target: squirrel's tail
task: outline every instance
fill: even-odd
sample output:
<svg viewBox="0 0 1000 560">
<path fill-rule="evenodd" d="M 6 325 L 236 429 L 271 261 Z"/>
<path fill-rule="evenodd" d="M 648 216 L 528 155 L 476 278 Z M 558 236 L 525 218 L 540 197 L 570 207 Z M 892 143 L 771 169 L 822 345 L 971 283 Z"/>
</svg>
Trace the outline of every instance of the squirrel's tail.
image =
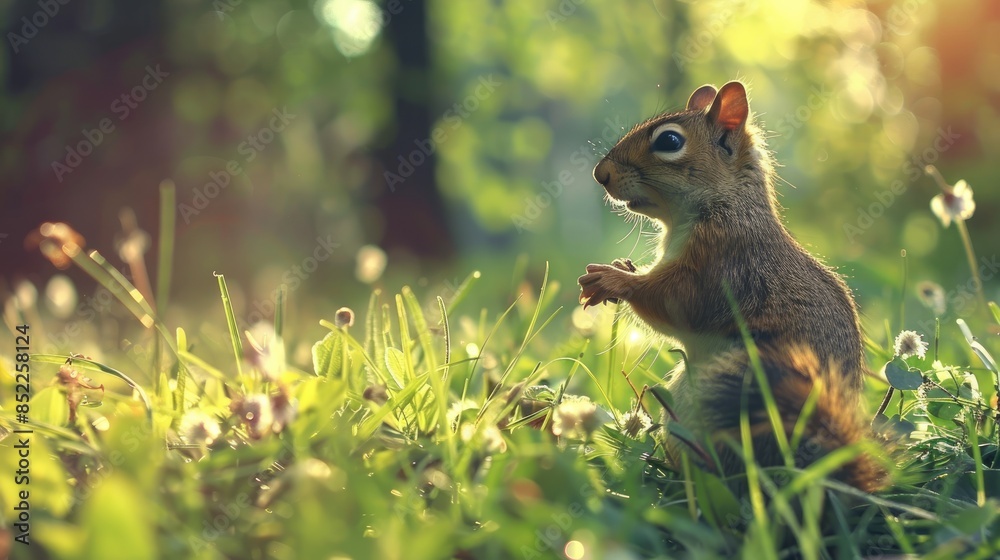
<svg viewBox="0 0 1000 560">
<path fill-rule="evenodd" d="M 797 446 L 792 451 L 796 468 L 804 468 L 833 451 L 871 437 L 873 433 L 859 415 L 859 396 L 849 379 L 834 366 L 823 366 L 812 350 L 805 348 L 770 349 L 761 346 L 760 355 L 764 373 L 774 398 L 787 439 L 792 440 L 795 427 L 812 392 L 819 385 L 814 407 L 806 422 Z M 743 392 L 747 391 L 747 405 L 756 463 L 764 467 L 785 465 L 785 461 L 778 444 L 764 398 L 752 367 L 747 364 L 744 354 L 741 367 L 732 370 L 733 363 L 720 360 L 719 370 L 728 370 L 731 374 L 699 376 L 711 380 L 711 387 L 706 388 L 702 410 L 708 425 L 715 429 L 717 452 L 724 471 L 728 474 L 744 471 L 745 466 L 741 455 L 731 443 L 740 441 L 740 411 L 743 404 Z M 870 492 L 885 486 L 889 478 L 886 470 L 867 453 L 859 453 L 833 473 L 833 477 L 862 490 Z M 750 377 L 745 385 L 744 376 Z M 734 376 L 733 371 L 743 372 Z"/>
</svg>

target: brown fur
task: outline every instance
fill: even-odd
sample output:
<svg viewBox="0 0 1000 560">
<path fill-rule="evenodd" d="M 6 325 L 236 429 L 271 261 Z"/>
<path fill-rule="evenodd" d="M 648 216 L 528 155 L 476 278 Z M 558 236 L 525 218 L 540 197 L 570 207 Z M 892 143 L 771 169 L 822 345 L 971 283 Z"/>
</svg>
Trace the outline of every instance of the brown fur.
<svg viewBox="0 0 1000 560">
<path fill-rule="evenodd" d="M 803 249 L 782 226 L 773 186 L 774 174 L 770 157 L 750 116 L 744 87 L 732 81 L 717 92 L 709 85 L 694 92 L 685 111 L 660 115 L 633 127 L 595 168 L 594 175 L 615 202 L 655 221 L 662 229 L 658 261 L 644 270 L 630 271 L 619 262 L 609 265 L 589 265 L 580 282 L 585 306 L 612 300 L 626 301 L 641 320 L 684 345 L 687 362 L 669 381 L 680 422 L 706 437 L 738 432 L 738 420 L 744 376 L 753 375 L 746 358 L 745 347 L 727 292 L 731 294 L 758 348 L 789 434 L 815 381 L 823 383 L 824 393 L 808 426 L 806 442 L 815 452 L 801 456 L 804 466 L 825 452 L 861 439 L 866 431 L 856 415 L 865 372 L 861 331 L 853 299 L 842 278 Z M 757 461 L 766 466 L 782 464 L 772 434 L 757 433 L 769 426 L 754 382 L 750 399 Z M 877 487 L 882 476 L 868 459 L 862 458 L 844 467 L 839 477 L 867 491 Z M 685 138 L 682 150 L 654 150 L 655 133 L 665 127 Z M 740 458 L 720 446 L 727 472 L 735 469 Z"/>
</svg>

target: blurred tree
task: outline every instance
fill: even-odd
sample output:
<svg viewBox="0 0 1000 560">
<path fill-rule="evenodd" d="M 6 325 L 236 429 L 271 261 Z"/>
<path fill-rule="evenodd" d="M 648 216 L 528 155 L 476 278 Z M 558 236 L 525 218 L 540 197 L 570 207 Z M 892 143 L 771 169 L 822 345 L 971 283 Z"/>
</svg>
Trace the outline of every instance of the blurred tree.
<svg viewBox="0 0 1000 560">
<path fill-rule="evenodd" d="M 397 118 L 392 140 L 378 155 L 380 167 L 385 171 L 374 179 L 385 178 L 385 187 L 377 190 L 376 203 L 382 215 L 384 225 L 380 245 L 387 251 L 404 250 L 420 258 L 446 258 L 452 256 L 455 246 L 448 229 L 446 211 L 435 177 L 436 160 L 432 132 L 433 117 L 429 111 L 432 96 L 430 59 L 425 1 L 415 0 L 393 17 L 385 30 L 386 44 L 394 53 L 399 66 L 389 82 Z"/>
</svg>

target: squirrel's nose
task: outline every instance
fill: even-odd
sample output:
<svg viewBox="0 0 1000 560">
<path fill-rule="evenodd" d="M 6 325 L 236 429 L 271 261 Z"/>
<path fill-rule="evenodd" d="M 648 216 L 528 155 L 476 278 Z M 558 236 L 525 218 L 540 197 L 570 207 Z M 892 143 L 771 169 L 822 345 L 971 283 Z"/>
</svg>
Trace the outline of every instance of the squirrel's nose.
<svg viewBox="0 0 1000 560">
<path fill-rule="evenodd" d="M 611 163 L 606 159 L 602 159 L 594 169 L 593 176 L 597 182 L 606 187 L 611 179 L 611 168 L 610 170 Z"/>
</svg>

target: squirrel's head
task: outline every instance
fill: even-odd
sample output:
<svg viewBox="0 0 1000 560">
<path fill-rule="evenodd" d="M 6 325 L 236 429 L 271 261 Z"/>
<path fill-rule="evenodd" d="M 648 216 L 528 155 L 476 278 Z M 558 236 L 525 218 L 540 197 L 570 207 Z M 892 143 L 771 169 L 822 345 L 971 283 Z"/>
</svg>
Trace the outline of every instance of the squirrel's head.
<svg viewBox="0 0 1000 560">
<path fill-rule="evenodd" d="M 694 220 L 735 204 L 747 204 L 769 210 L 772 206 L 771 171 L 770 157 L 757 130 L 751 122 L 746 91 L 741 83 L 733 81 L 726 84 L 719 90 L 710 85 L 701 86 L 690 96 L 685 111 L 662 114 L 637 125 L 616 144 L 594 169 L 594 178 L 604 186 L 611 198 L 631 211 L 671 225 Z"/>
</svg>

